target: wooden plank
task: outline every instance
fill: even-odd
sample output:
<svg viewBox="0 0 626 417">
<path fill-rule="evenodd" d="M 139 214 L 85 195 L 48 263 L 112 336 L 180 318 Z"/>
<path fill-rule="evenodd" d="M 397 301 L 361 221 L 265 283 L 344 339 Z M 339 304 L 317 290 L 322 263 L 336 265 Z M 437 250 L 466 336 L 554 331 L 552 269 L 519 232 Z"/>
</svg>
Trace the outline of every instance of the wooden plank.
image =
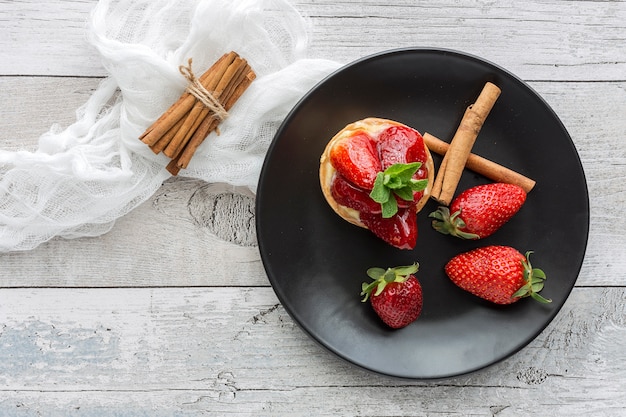
<svg viewBox="0 0 626 417">
<path fill-rule="evenodd" d="M 102 80 L 97 78 L 78 78 L 70 77 L 66 78 L 44 77 L 0 77 L 0 103 L 9 103 L 2 110 L 2 116 L 0 136 L 0 147 L 5 150 L 28 150 L 33 151 L 37 148 L 38 138 L 56 125 L 55 129 L 64 129 L 76 121 L 76 112 L 88 99 Z"/>
<path fill-rule="evenodd" d="M 524 349 L 500 363 L 472 374 L 439 381 L 398 380 L 361 370 L 331 355 L 304 334 L 290 319 L 269 288 L 200 288 L 188 289 L 0 289 L 0 415 L 57 415 L 101 413 L 105 415 L 183 415 L 204 412 L 219 415 L 301 415 L 313 411 L 315 415 L 430 415 L 437 413 L 449 415 L 532 415 L 537 409 L 554 416 L 580 415 L 615 416 L 626 407 L 626 353 L 620 344 L 626 337 L 625 288 L 576 288 L 554 322 Z"/>
<path fill-rule="evenodd" d="M 198 391 L 184 390 L 121 392 L 106 392 L 86 390 L 79 392 L 9 392 L 0 402 L 0 411 L 6 417 L 55 417 L 78 416 L 121 417 L 182 417 L 203 415 L 216 416 L 245 416 L 268 417 L 313 415 L 317 417 L 355 417 L 407 416 L 416 417 L 445 416 L 454 417 L 478 416 L 499 417 L 530 416 L 545 412 L 554 417 L 623 417 L 623 403 L 618 400 L 593 399 L 586 393 L 579 393 L 573 385 L 568 399 L 566 395 L 547 398 L 540 394 L 541 390 L 554 388 L 552 384 L 524 387 L 483 388 L 474 386 L 465 387 L 438 385 L 417 386 L 391 383 L 383 386 L 350 388 L 341 386 L 298 387 L 285 391 L 272 389 L 252 390 L 237 390 L 229 386 L 229 375 L 223 374 L 217 388 L 208 381 L 206 387 Z"/>
<path fill-rule="evenodd" d="M 106 74 L 101 64 L 100 57 L 95 48 L 88 43 L 86 35 L 86 27 L 90 11 L 96 4 L 96 0 L 64 0 L 60 1 L 2 0 L 0 6 L 0 75 L 28 75 L 101 76 Z"/>
<path fill-rule="evenodd" d="M 0 275 L 4 287 L 37 286 L 95 286 L 268 285 L 259 257 L 254 226 L 254 197 L 244 190 L 221 185 L 210 185 L 200 181 L 179 178 L 169 181 L 147 202 L 117 222 L 112 231 L 102 237 L 73 240 L 56 239 L 32 251 L 0 255 Z M 586 258 L 578 285 L 626 285 L 626 258 L 614 255 L 626 247 L 626 218 L 620 214 L 626 202 L 622 185 L 626 179 L 626 141 L 619 140 L 626 129 L 626 119 L 615 115 L 626 114 L 626 83 L 564 83 L 534 82 L 530 85 L 538 91 L 555 110 L 570 133 L 580 155 L 588 179 L 591 207 L 591 234 Z M 8 77 L 0 80 L 0 101 L 9 101 L 19 92 L 21 99 L 4 116 L 0 133 L 0 146 L 13 150 L 23 146 L 34 149 L 39 135 L 47 130 L 55 120 L 65 127 L 73 121 L 75 109 L 82 104 L 99 80 L 92 79 L 25 77 Z M 145 236 L 150 236 L 148 247 Z"/>
<path fill-rule="evenodd" d="M 310 56 L 332 59 L 345 63 L 363 56 L 386 49 L 413 46 L 448 48 L 460 50 L 481 56 L 509 69 L 524 79 L 541 80 L 623 80 L 626 72 L 626 53 L 621 46 L 626 39 L 626 3 L 622 1 L 602 2 L 600 7 L 598 1 L 546 1 L 512 2 L 504 0 L 485 2 L 460 2 L 452 0 L 428 3 L 400 0 L 389 3 L 378 0 L 362 0 L 357 8 L 350 0 L 336 1 L 332 0 L 312 1 L 294 0 L 293 4 L 307 19 L 311 35 Z M 99 62 L 97 51 L 86 42 L 85 25 L 95 1 L 86 0 L 38 2 L 5 0 L 0 2 L 0 56 L 0 75 L 77 75 L 102 76 L 106 74 Z"/>
<path fill-rule="evenodd" d="M 7 253 L 0 255 L 2 287 L 44 286 L 63 287 L 210 286 L 267 286 L 268 281 L 261 263 L 256 242 L 253 211 L 254 199 L 245 191 L 218 184 L 211 185 L 200 181 L 181 178 L 165 183 L 150 200 L 117 221 L 111 232 L 99 237 L 70 240 L 57 238 L 31 251 Z"/>
<path fill-rule="evenodd" d="M 590 233 L 586 255 L 577 285 L 626 285 L 626 259 L 616 254 L 623 253 L 626 246 L 626 237 L 619 231 L 626 229 L 626 218 L 621 214 L 622 208 L 626 206 L 626 195 L 623 184 L 626 180 L 626 141 L 622 140 L 626 125 L 626 94 L 626 83 L 583 83 L 530 83 L 556 112 L 563 122 L 569 133 L 579 154 L 586 176 L 590 205 Z"/>
<path fill-rule="evenodd" d="M 456 49 L 480 56 L 506 68 L 526 80 L 623 80 L 626 63 L 626 52 L 617 46 L 626 38 L 626 2 L 573 1 L 569 2 L 541 1 L 512 2 L 508 1 L 464 2 L 449 0 L 426 4 L 409 0 L 386 2 L 375 0 L 362 1 L 356 8 L 353 1 L 324 0 L 313 2 L 295 0 L 295 6 L 311 20 L 312 48 L 315 55 L 342 61 L 392 48 L 418 46 Z"/>
</svg>

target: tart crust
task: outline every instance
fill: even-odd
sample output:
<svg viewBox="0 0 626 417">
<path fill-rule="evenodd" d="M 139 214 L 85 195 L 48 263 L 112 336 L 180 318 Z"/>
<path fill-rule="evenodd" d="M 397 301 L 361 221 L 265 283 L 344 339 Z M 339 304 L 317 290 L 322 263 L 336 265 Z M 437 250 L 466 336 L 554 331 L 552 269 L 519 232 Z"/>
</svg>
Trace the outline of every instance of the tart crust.
<svg viewBox="0 0 626 417">
<path fill-rule="evenodd" d="M 320 169 L 319 174 L 322 191 L 327 202 L 336 213 L 345 220 L 360 227 L 367 228 L 361 221 L 359 213 L 357 210 L 341 205 L 333 198 L 331 190 L 332 182 L 336 173 L 335 169 L 330 162 L 330 152 L 333 146 L 341 140 L 362 131 L 373 137 L 378 137 L 383 131 L 392 126 L 402 126 L 412 128 L 401 123 L 392 120 L 372 117 L 363 119 L 349 124 L 341 130 L 328 142 L 320 159 Z M 416 213 L 420 211 L 429 199 L 433 181 L 434 181 L 434 166 L 431 154 L 426 145 L 424 145 L 427 157 L 425 164 L 428 174 L 428 183 L 424 191 L 424 196 L 416 203 Z"/>
</svg>

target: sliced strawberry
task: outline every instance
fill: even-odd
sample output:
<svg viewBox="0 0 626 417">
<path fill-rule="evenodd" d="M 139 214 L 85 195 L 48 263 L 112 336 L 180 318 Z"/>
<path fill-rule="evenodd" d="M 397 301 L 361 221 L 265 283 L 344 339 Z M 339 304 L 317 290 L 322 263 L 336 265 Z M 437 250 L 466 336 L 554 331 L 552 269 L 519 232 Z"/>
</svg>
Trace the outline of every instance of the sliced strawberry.
<svg viewBox="0 0 626 417">
<path fill-rule="evenodd" d="M 354 135 L 339 142 L 333 146 L 330 156 L 330 160 L 333 167 L 345 178 L 353 184 L 367 190 L 371 190 L 378 172 L 382 171 L 375 142 L 370 136 L 363 132 L 359 132 Z"/>
<path fill-rule="evenodd" d="M 417 218 L 414 207 L 412 206 L 405 208 L 399 208 L 397 213 L 393 217 L 387 218 L 383 218 L 380 214 L 364 213 L 359 214 L 361 221 L 377 236 L 389 244 L 400 249 L 411 249 L 415 247 L 417 236 Z"/>
<path fill-rule="evenodd" d="M 392 126 L 381 133 L 378 139 L 377 147 L 379 154 L 383 170 L 396 163 L 422 162 L 422 166 L 418 170 L 413 177 L 415 179 L 425 179 L 429 176 L 425 164 L 427 158 L 426 149 L 424 143 L 423 138 L 419 132 L 411 128 L 404 126 Z M 423 191 L 415 191 L 413 201 L 419 201 L 423 195 Z M 398 200 L 400 206 L 406 206 L 406 202 L 403 203 Z"/>
<path fill-rule="evenodd" d="M 421 134 L 412 128 L 396 125 L 387 128 L 375 138 L 362 131 L 357 131 L 334 144 L 330 151 L 330 162 L 337 172 L 331 186 L 331 193 L 338 204 L 359 211 L 361 222 L 377 236 L 391 245 L 403 249 L 411 249 L 416 245 L 417 233 L 416 203 L 424 196 L 425 181 L 412 181 L 428 179 L 426 163 L 428 154 Z"/>
<path fill-rule="evenodd" d="M 391 126 L 380 134 L 377 145 L 383 170 L 396 163 L 421 162 L 425 162 L 427 158 L 423 139 L 420 133 L 413 129 L 402 126 Z"/>
<path fill-rule="evenodd" d="M 338 204 L 354 209 L 362 213 L 369 213 L 381 215 L 381 205 L 373 200 L 370 196 L 368 191 L 356 187 L 347 181 L 341 174 L 337 174 L 334 179 L 331 188 L 332 195 Z"/>
</svg>

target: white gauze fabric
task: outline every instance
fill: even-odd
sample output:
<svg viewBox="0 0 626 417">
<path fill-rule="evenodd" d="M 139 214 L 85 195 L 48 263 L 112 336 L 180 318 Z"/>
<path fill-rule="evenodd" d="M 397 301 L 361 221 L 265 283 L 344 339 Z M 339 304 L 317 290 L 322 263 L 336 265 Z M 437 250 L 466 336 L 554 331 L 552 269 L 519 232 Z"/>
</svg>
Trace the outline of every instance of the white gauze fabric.
<svg viewBox="0 0 626 417">
<path fill-rule="evenodd" d="M 110 230 L 115 220 L 148 199 L 170 175 L 164 168 L 169 161 L 164 155 L 156 155 L 137 137 L 184 92 L 187 82 L 177 69 L 192 57 L 194 72 L 199 75 L 207 69 L 224 53 L 235 51 L 249 62 L 258 76 L 231 110 L 229 116 L 220 126 L 220 135 L 211 134 L 198 149 L 187 170 L 183 170 L 179 175 L 249 187 L 254 193 L 265 154 L 276 130 L 289 111 L 304 94 L 324 77 L 340 66 L 333 61 L 306 58 L 307 38 L 305 19 L 285 0 L 213 0 L 191 1 L 167 0 L 101 0 L 93 11 L 88 27 L 89 40 L 101 55 L 103 64 L 109 74 L 83 107 L 78 110 L 76 122 L 63 130 L 54 127 L 40 137 L 37 151 L 0 151 L 0 252 L 31 249 L 56 236 L 71 238 L 100 235 Z"/>
</svg>

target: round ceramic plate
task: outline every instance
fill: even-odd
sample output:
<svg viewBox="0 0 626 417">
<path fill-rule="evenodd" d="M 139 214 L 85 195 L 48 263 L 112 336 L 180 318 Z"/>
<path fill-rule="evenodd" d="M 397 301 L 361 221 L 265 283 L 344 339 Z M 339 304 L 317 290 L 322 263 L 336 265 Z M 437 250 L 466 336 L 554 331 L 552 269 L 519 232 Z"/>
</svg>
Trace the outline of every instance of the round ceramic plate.
<svg viewBox="0 0 626 417">
<path fill-rule="evenodd" d="M 451 50 L 401 49 L 370 56 L 343 67 L 313 88 L 292 110 L 279 129 L 268 152 L 259 181 L 256 210 L 256 224 L 261 257 L 273 289 L 287 312 L 308 334 L 326 348 L 355 365 L 390 376 L 420 379 L 444 378 L 472 372 L 509 357 L 533 340 L 554 318 L 572 290 L 583 262 L 589 227 L 589 204 L 584 172 L 571 138 L 555 113 L 537 93 L 511 73 L 479 58 Z M 431 200 L 418 215 L 418 242 L 414 250 L 400 250 L 389 246 L 364 229 L 349 224 L 333 212 L 323 198 L 318 179 L 319 159 L 329 138 L 349 123 L 369 116 L 393 119 L 449 142 L 467 106 L 475 100 L 487 80 L 496 84 L 503 90 L 474 145 L 473 152 L 515 170 L 538 181 L 522 208 L 511 221 L 489 238 L 478 241 L 464 241 L 434 232 L 427 215 L 438 206 Z M 548 277 L 542 294 L 554 302 L 545 306 L 526 298 L 510 306 L 495 306 L 455 287 L 442 270 L 446 262 L 458 253 L 489 244 L 511 245 L 523 253 L 532 249 L 532 266 L 543 269 Z M 423 286 L 424 302 L 421 318 L 401 330 L 386 328 L 367 303 L 361 303 L 361 283 L 369 280 L 365 272 L 370 266 L 389 267 L 414 263 L 421 264 L 417 276 Z M 490 181 L 466 169 L 457 190 Z M 435 155 L 435 167 L 442 160 Z"/>
</svg>

